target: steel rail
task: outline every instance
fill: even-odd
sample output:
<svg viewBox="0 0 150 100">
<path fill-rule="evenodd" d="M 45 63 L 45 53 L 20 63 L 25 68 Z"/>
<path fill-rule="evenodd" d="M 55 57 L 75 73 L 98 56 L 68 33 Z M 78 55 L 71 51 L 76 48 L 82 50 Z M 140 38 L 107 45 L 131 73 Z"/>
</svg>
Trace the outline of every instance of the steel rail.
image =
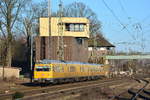
<svg viewBox="0 0 150 100">
<path fill-rule="evenodd" d="M 74 91 L 74 92 L 79 91 L 85 89 L 83 90 L 95 87 L 99 87 L 104 86 L 110 84 L 110 85 L 118 83 L 124 82 L 123 78 L 122 80 L 116 80 L 118 81 L 114 80 L 116 81 L 111 81 L 100 83 L 83 86 L 80 86 L 63 89 L 58 90 L 49 92 L 50 90 L 46 92 L 48 93 L 42 93 L 31 96 L 27 96 L 21 99 L 22 100 L 31 100 L 43 97 L 48 97 L 60 94 L 61 93 L 71 92 Z"/>
<path fill-rule="evenodd" d="M 72 87 L 74 86 L 74 87 L 82 84 L 86 85 L 87 84 L 91 84 L 99 82 L 104 83 L 104 82 L 108 82 L 116 80 L 122 80 L 119 78 L 115 79 L 111 79 L 103 80 L 89 81 L 77 82 L 73 83 L 69 84 L 71 83 L 67 84 L 55 85 L 50 86 L 52 85 L 45 87 L 40 88 L 42 87 L 40 87 L 37 89 L 22 90 L 21 89 L 21 94 L 22 92 L 25 96 L 28 95 L 40 93 L 43 93 L 43 91 L 47 91 L 56 89 Z M 0 99 L 7 98 L 12 98 L 12 95 L 16 92 L 10 92 L 12 93 L 4 94 L 0 94 Z M 18 92 L 20 91 L 19 89 Z"/>
<path fill-rule="evenodd" d="M 139 90 L 137 90 L 139 91 L 135 93 L 129 90 L 131 89 L 128 89 L 128 93 L 129 91 L 133 96 L 129 99 L 132 100 L 136 100 L 137 96 L 140 96 L 138 95 L 142 92 L 140 91 L 144 91 L 144 89 L 149 83 L 149 81 L 143 79 L 133 78 L 131 78 L 139 83 L 141 83 L 141 81 L 143 81 L 147 83 Z M 121 95 L 127 92 L 127 90 L 124 91 L 120 93 L 116 96 L 114 96 L 110 99 L 108 100 L 113 100 L 117 97 L 118 98 L 120 98 Z"/>
<path fill-rule="evenodd" d="M 136 92 L 136 94 L 131 97 L 131 100 L 136 100 L 138 96 L 139 96 L 141 92 L 143 92 L 145 88 L 146 88 L 149 83 L 149 81 L 142 79 L 143 82 L 145 82 L 145 85 L 140 89 Z"/>
</svg>

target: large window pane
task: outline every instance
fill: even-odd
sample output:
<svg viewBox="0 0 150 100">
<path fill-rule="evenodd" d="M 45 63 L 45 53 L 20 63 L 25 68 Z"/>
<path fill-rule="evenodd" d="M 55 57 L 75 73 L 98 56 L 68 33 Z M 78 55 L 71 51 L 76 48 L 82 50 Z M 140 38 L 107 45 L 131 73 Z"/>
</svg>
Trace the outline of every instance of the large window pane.
<svg viewBox="0 0 150 100">
<path fill-rule="evenodd" d="M 84 31 L 84 25 L 82 24 L 80 24 L 80 31 Z"/>
<path fill-rule="evenodd" d="M 79 28 L 79 24 L 75 24 L 75 31 L 80 31 Z"/>
<path fill-rule="evenodd" d="M 70 31 L 74 31 L 74 24 L 70 24 Z"/>
<path fill-rule="evenodd" d="M 70 31 L 70 24 L 65 24 L 66 30 L 66 31 Z"/>
</svg>

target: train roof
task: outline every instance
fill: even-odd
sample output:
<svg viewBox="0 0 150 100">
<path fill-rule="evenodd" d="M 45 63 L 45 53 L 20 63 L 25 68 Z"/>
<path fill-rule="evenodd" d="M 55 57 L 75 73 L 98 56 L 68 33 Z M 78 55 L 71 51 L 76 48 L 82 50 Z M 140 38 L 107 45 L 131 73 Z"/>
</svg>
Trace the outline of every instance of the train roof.
<svg viewBox="0 0 150 100">
<path fill-rule="evenodd" d="M 45 64 L 55 63 L 66 64 L 77 64 L 90 65 L 99 65 L 99 66 L 104 64 L 97 64 L 89 63 L 79 62 L 71 61 L 67 61 L 55 60 L 51 60 L 43 59 L 45 60 L 41 60 L 38 62 L 36 63 Z"/>
</svg>

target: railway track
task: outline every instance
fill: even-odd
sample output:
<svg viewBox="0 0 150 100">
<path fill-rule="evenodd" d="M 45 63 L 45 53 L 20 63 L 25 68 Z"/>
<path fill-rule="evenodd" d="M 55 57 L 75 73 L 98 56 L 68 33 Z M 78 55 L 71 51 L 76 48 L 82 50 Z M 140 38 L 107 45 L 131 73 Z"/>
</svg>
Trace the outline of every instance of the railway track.
<svg viewBox="0 0 150 100">
<path fill-rule="evenodd" d="M 44 92 L 46 93 L 40 93 L 39 95 L 39 93 L 32 96 L 28 96 L 21 99 L 24 100 L 37 100 L 38 97 L 38 100 L 40 100 L 44 98 L 45 100 L 50 98 L 54 98 L 66 95 L 73 94 L 71 93 L 75 94 L 79 93 L 83 91 L 85 91 L 89 89 L 97 87 L 101 87 L 111 85 L 116 84 L 127 81 L 128 80 L 115 80 L 113 81 L 106 81 L 102 83 L 97 83 L 89 84 L 91 85 L 86 84 L 79 86 L 72 87 L 59 89 L 57 90 L 51 91 L 51 90 Z"/>
<path fill-rule="evenodd" d="M 139 84 L 141 85 L 137 86 L 139 85 L 136 86 L 134 86 L 126 91 L 124 91 L 118 95 L 113 97 L 111 100 L 150 100 L 150 90 L 147 90 L 146 88 L 149 84 L 150 82 L 148 80 L 142 79 L 134 79 L 139 82 L 137 83 L 141 83 Z M 135 87 L 137 87 L 138 86 L 139 87 L 138 88 Z"/>
<path fill-rule="evenodd" d="M 23 96 L 22 100 L 33 100 L 38 98 L 38 100 L 39 100 L 43 98 L 50 98 L 57 97 L 62 95 L 66 95 L 67 93 L 67 95 L 71 93 L 75 93 L 83 91 L 82 90 L 86 91 L 84 90 L 89 89 L 95 87 L 100 87 L 108 85 L 117 84 L 127 81 L 132 80 L 130 79 L 117 79 L 113 80 L 111 79 L 109 80 L 103 80 L 95 81 L 83 82 L 68 84 L 50 86 L 37 89 L 30 90 L 20 91 L 21 92 L 24 94 L 24 98 Z M 0 95 L 0 99 L 7 100 L 8 100 L 12 99 L 12 95 L 15 93 L 11 93 L 9 94 L 2 94 Z"/>
</svg>

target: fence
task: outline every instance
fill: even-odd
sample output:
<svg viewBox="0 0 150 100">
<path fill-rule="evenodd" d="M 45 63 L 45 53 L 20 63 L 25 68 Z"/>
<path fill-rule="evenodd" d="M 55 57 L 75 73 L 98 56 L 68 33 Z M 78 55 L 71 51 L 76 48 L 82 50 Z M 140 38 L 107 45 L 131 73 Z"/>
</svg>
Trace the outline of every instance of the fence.
<svg viewBox="0 0 150 100">
<path fill-rule="evenodd" d="M 133 59 L 135 60 L 128 59 L 130 60 L 124 59 L 120 59 L 116 60 L 118 59 L 112 60 L 113 59 L 109 60 L 110 64 L 111 66 L 112 64 L 112 68 L 111 72 L 113 72 L 115 74 L 122 74 L 133 75 L 131 74 L 138 75 L 150 75 L 150 59 Z"/>
</svg>

